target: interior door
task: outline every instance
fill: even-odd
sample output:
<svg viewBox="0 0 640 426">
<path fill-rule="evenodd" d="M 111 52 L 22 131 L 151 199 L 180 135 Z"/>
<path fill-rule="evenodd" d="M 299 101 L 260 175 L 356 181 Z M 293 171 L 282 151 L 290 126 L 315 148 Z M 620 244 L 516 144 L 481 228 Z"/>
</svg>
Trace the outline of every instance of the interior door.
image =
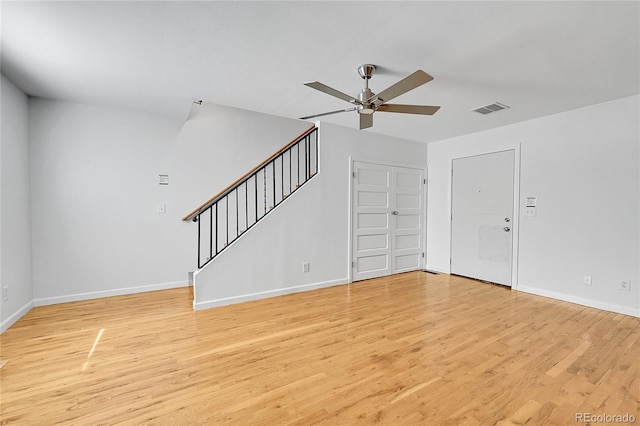
<svg viewBox="0 0 640 426">
<path fill-rule="evenodd" d="M 512 226 L 514 203 L 514 172 L 515 150 L 509 150 L 500 152 L 456 159 L 452 163 L 451 268 L 451 273 L 504 285 L 511 286 L 513 233 Z"/>
<path fill-rule="evenodd" d="M 393 167 L 392 172 L 392 216 L 391 220 L 393 237 L 392 242 L 392 267 L 393 273 L 397 273 L 420 269 L 422 265 L 423 241 L 423 194 L 424 190 L 423 186 L 424 174 L 422 170 Z"/>
<path fill-rule="evenodd" d="M 418 170 L 359 162 L 354 162 L 354 179 L 352 205 L 352 253 L 353 281 L 389 275 L 395 273 L 419 269 L 422 264 L 423 242 L 423 172 Z"/>
</svg>

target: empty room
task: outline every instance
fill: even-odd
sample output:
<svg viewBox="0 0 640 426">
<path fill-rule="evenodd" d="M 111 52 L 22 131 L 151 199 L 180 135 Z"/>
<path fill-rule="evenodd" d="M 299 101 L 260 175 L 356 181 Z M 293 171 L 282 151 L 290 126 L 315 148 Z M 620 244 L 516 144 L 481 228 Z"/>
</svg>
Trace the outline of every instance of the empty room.
<svg viewBox="0 0 640 426">
<path fill-rule="evenodd" d="M 0 423 L 13 425 L 194 424 L 271 425 L 504 425 L 637 424 L 640 420 L 640 2 L 636 1 L 174 1 L 0 1 L 0 58 Z"/>
</svg>

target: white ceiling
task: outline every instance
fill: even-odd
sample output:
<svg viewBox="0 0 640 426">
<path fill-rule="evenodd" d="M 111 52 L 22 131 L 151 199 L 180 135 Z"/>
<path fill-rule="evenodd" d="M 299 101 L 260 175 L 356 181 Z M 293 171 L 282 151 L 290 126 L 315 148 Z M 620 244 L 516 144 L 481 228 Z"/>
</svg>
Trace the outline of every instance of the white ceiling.
<svg viewBox="0 0 640 426">
<path fill-rule="evenodd" d="M 376 112 L 373 129 L 363 130 L 424 142 L 431 142 L 640 93 L 640 1 L 540 1 L 524 2 L 484 1 L 276 2 L 272 1 L 120 2 L 15 2 L 3 0 L 0 4 L 2 18 L 1 71 L 29 95 L 185 117 L 194 99 L 292 118 L 349 107 L 347 103 L 302 85 L 314 79 L 354 96 L 364 87 L 355 69 L 364 62 L 380 67 L 369 86 L 377 93 L 417 69 L 423 69 L 436 79 L 396 99 L 392 102 L 443 106 L 434 117 Z M 355 128 L 359 125 L 356 111 L 329 116 L 321 120 Z M 485 116 L 470 110 L 498 101 L 512 108 Z"/>
</svg>

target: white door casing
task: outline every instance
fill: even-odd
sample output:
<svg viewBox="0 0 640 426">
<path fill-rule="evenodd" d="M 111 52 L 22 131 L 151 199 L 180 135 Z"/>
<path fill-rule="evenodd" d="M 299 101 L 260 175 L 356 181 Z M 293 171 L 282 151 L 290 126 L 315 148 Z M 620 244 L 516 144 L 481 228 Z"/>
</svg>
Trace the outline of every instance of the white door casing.
<svg viewBox="0 0 640 426">
<path fill-rule="evenodd" d="M 511 286 L 512 282 L 514 199 L 514 190 L 515 150 L 508 150 L 493 153 L 455 159 L 452 162 L 451 248 L 451 273 L 504 285 Z"/>
<path fill-rule="evenodd" d="M 389 275 L 395 273 L 420 269 L 423 263 L 424 205 L 424 174 L 422 170 L 359 162 L 353 162 L 354 179 L 352 197 L 352 281 Z"/>
</svg>

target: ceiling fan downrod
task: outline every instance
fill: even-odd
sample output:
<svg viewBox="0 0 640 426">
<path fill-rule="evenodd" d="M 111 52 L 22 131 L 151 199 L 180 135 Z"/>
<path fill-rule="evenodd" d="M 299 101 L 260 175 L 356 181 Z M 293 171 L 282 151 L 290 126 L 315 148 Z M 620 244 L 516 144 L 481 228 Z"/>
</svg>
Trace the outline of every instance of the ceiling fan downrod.
<svg viewBox="0 0 640 426">
<path fill-rule="evenodd" d="M 375 105 L 367 101 L 375 95 L 368 87 L 368 82 L 375 72 L 376 66 L 372 64 L 365 64 L 358 67 L 358 72 L 361 77 L 365 82 L 365 86 L 363 90 L 358 94 L 358 100 L 362 103 L 362 107 L 357 110 L 359 114 L 372 114 L 376 110 Z"/>
</svg>

